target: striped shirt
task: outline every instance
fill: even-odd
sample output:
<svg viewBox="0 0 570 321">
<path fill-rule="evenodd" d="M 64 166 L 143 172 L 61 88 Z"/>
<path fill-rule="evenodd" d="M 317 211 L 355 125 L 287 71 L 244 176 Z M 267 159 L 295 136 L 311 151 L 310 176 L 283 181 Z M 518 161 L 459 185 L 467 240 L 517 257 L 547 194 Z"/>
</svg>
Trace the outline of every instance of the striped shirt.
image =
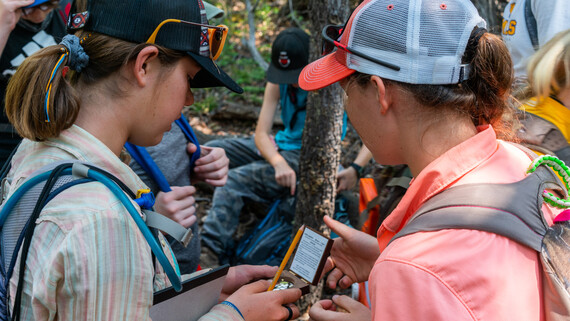
<svg viewBox="0 0 570 321">
<path fill-rule="evenodd" d="M 149 311 L 153 298 L 153 292 L 168 287 L 170 283 L 158 263 L 153 267 L 151 250 L 145 239 L 119 199 L 101 183 L 91 182 L 74 186 L 64 191 L 46 205 L 37 221 L 26 264 L 21 309 L 21 320 L 150 320 Z M 12 161 L 12 168 L 2 189 L 3 200 L 14 191 L 36 170 L 51 163 L 67 159 L 87 162 L 104 169 L 117 177 L 133 192 L 147 187 L 129 167 L 127 159 L 118 157 L 101 142 L 89 133 L 77 126 L 73 126 L 61 133 L 59 137 L 42 142 L 23 141 Z M 242 320 L 231 308 L 218 305 L 204 320 Z M 14 297 L 17 283 L 18 263 L 10 282 L 10 296 Z"/>
</svg>

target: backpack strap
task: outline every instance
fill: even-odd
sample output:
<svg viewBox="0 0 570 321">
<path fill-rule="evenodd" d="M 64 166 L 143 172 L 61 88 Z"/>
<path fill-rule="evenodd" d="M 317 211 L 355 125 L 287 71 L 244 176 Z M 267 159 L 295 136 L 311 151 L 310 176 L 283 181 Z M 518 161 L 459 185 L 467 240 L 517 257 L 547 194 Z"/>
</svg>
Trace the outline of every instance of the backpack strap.
<svg viewBox="0 0 570 321">
<path fill-rule="evenodd" d="M 170 185 L 164 175 L 146 149 L 146 148 L 126 142 L 125 147 L 132 157 L 153 180 L 158 186 L 161 191 L 166 192 L 170 192 L 171 190 Z M 175 121 L 188 140 L 192 143 L 197 146 L 197 150 L 190 156 L 190 170 L 192 170 L 196 160 L 200 157 L 201 151 L 200 145 L 196 136 L 189 124 L 188 120 L 181 113 L 181 117 Z"/>
<path fill-rule="evenodd" d="M 534 15 L 532 11 L 532 5 L 531 0 L 525 0 L 525 6 L 524 10 L 525 20 L 529 36 L 533 47 L 535 51 L 539 49 L 538 32 L 537 27 L 537 23 Z"/>
<path fill-rule="evenodd" d="M 469 184 L 452 187 L 436 195 L 429 200 L 416 212 L 405 226 L 389 241 L 392 242 L 398 238 L 422 231 L 436 231 L 444 229 L 473 229 L 502 235 L 536 250 L 540 252 L 543 237 L 547 231 L 548 225 L 542 214 L 542 192 L 546 189 L 560 191 L 564 196 L 568 195 L 553 171 L 541 165 L 534 173 L 528 175 L 521 181 L 509 184 Z"/>
<path fill-rule="evenodd" d="M 570 164 L 570 146 L 559 128 L 551 122 L 544 119 L 531 113 L 525 112 L 527 113 L 520 113 L 520 120 L 523 127 L 522 129 L 518 131 L 518 136 L 526 146 L 541 153 L 546 154 L 555 155 L 567 164 Z"/>
<path fill-rule="evenodd" d="M 197 147 L 196 151 L 191 155 L 190 162 L 190 170 L 192 170 L 194 166 L 195 161 L 200 157 L 201 153 L 201 148 L 197 138 L 190 125 L 189 126 L 189 122 L 183 114 L 181 114 L 180 118 L 175 121 L 185 135 L 187 139 Z"/>
<path fill-rule="evenodd" d="M 0 232 L 4 233 L 5 231 L 13 233 L 19 238 L 16 242 L 2 240 L 2 253 L 1 275 L 3 279 L 0 287 L 7 288 L 17 253 L 21 251 L 19 280 L 24 278 L 26 258 L 36 224 L 35 223 L 45 205 L 58 194 L 62 191 L 74 185 L 76 180 L 97 181 L 106 186 L 123 204 L 146 240 L 153 254 L 162 266 L 175 290 L 180 292 L 181 288 L 180 270 L 176 263 L 172 266 L 163 251 L 157 240 L 132 202 L 135 196 L 120 180 L 109 173 L 92 165 L 69 161 L 52 168 L 55 164 L 50 165 L 35 172 L 12 194 L 2 206 L 0 213 Z M 32 214 L 23 220 L 24 225 L 20 224 L 19 232 L 8 226 L 8 215 L 19 206 L 29 207 L 30 203 L 33 208 Z M 14 320 L 19 319 L 19 308 L 21 300 L 22 283 L 18 282 L 14 307 Z M 12 254 L 10 258 L 11 270 L 5 271 L 7 253 Z M 29 195 L 33 188 L 41 189 L 41 193 L 35 195 Z M 5 248 L 8 244 L 15 244 L 13 252 Z M 25 208 L 17 213 L 30 212 Z M 18 215 L 11 215 L 10 219 L 16 219 Z M 27 205 L 19 201 L 26 199 Z"/>
<path fill-rule="evenodd" d="M 170 192 L 171 188 L 167 180 L 162 172 L 158 167 L 146 149 L 146 148 L 132 144 L 128 142 L 125 143 L 125 147 L 131 156 L 141 167 L 153 180 L 158 186 L 161 191 L 166 192 Z"/>
</svg>

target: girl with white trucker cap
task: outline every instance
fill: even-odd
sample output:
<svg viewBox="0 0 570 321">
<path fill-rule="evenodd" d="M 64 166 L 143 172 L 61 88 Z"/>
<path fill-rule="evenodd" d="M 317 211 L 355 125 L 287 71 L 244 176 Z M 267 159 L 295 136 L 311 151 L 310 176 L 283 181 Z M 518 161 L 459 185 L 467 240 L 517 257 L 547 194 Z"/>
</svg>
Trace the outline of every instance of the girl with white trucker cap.
<svg viewBox="0 0 570 321">
<path fill-rule="evenodd" d="M 227 27 L 209 25 L 202 0 L 78 0 L 73 3 L 68 24 L 69 33 L 60 44 L 46 47 L 24 60 L 8 85 L 6 103 L 7 116 L 24 139 L 12 160 L 12 168 L 2 186 L 2 200 L 9 198 L 30 175 L 44 166 L 63 161 L 82 161 L 103 169 L 117 178 L 133 193 L 148 188 L 129 167 L 123 146 L 127 141 L 140 146 L 156 145 L 180 115 L 183 107 L 194 103 L 192 88 L 223 86 L 239 94 L 243 91 L 215 62 L 221 51 L 228 31 Z M 139 228 L 117 196 L 101 183 L 91 182 L 69 187 L 46 204 L 37 220 L 23 269 L 23 277 L 19 278 L 19 263 L 10 280 L 10 307 L 18 313 L 19 320 L 150 320 L 149 310 L 153 303 L 153 293 L 171 285 L 180 287 L 180 274 L 174 256 L 163 235 L 159 231 L 154 244 Z M 228 272 L 220 300 L 201 320 L 284 320 L 299 316 L 298 308 L 292 304 L 302 295 L 300 289 L 266 292 L 277 268 L 245 266 Z M 14 298 L 18 283 L 22 286 L 20 305 Z M 154 264 L 153 256 L 169 258 L 166 264 Z M 174 268 L 176 279 L 164 273 Z M 150 247 L 157 242 L 158 251 Z M 266 279 L 242 285 L 258 279 Z"/>
<path fill-rule="evenodd" d="M 298 81 L 304 90 L 316 90 L 338 82 L 346 94 L 346 110 L 351 122 L 378 163 L 388 165 L 408 163 L 414 178 L 405 196 L 377 231 L 377 239 L 326 217 L 324 222 L 340 236 L 335 242 L 326 266 L 328 286 L 346 288 L 354 282 L 369 282 L 370 308 L 344 295 L 321 301 L 310 309 L 311 320 L 544 320 L 544 308 L 541 304 L 540 261 L 535 251 L 507 238 L 490 233 L 463 229 L 448 229 L 431 232 L 420 232 L 399 238 L 388 244 L 392 237 L 408 223 L 408 219 L 431 197 L 451 187 L 469 183 L 510 183 L 522 180 L 531 160 L 521 149 L 497 137 L 510 138 L 509 126 L 503 119 L 513 113 L 508 103 L 513 71 L 509 53 L 500 38 L 485 31 L 485 23 L 469 0 L 366 0 L 359 5 L 344 26 L 327 26 L 323 31 L 324 51 L 336 50 L 304 68 Z M 546 221 L 550 224 L 557 210 L 543 206 Z M 339 306 L 346 312 L 335 312 Z"/>
</svg>

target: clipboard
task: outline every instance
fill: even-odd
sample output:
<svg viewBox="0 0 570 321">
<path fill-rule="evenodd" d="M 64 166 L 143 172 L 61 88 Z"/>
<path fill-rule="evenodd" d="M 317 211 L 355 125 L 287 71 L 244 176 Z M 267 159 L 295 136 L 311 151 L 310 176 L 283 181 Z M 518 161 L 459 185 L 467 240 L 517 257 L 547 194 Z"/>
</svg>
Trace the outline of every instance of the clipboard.
<svg viewBox="0 0 570 321">
<path fill-rule="evenodd" d="M 154 297 L 153 304 L 150 309 L 150 316 L 153 321 L 195 321 L 208 312 L 212 307 L 218 303 L 219 297 L 227 274 L 229 269 L 229 265 L 225 265 L 220 267 L 206 271 L 182 282 L 182 290 L 178 293 L 171 287 L 159 291 L 154 293 Z"/>
</svg>

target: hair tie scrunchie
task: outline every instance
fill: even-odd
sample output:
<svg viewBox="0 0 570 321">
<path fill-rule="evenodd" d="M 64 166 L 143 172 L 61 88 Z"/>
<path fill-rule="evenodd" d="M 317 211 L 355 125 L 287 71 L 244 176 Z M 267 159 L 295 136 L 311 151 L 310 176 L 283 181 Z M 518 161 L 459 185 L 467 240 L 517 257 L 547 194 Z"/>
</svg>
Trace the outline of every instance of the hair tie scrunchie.
<svg viewBox="0 0 570 321">
<path fill-rule="evenodd" d="M 466 61 L 466 63 L 471 63 L 477 51 L 478 46 L 480 38 L 486 33 L 487 33 L 487 29 L 478 27 L 475 27 L 475 28 L 471 34 L 467 44 L 466 49 L 464 55 L 464 61 Z"/>
<path fill-rule="evenodd" d="M 52 83 L 56 73 L 66 57 L 68 57 L 67 66 L 71 69 L 80 72 L 89 64 L 89 57 L 85 52 L 78 37 L 74 35 L 65 35 L 60 43 L 60 44 L 66 48 L 61 48 L 61 54 L 56 64 L 52 70 L 46 89 L 46 93 L 44 101 L 44 109 L 46 117 L 45 122 L 50 122 L 50 102 Z"/>
<path fill-rule="evenodd" d="M 73 35 L 66 35 L 59 44 L 67 47 L 69 57 L 66 65 L 77 72 L 81 72 L 83 68 L 87 66 L 89 62 L 89 56 L 85 52 L 81 45 L 80 40 L 77 36 Z"/>
<path fill-rule="evenodd" d="M 478 44 L 480 39 L 487 31 L 487 29 L 486 28 L 482 28 L 476 27 L 476 28 L 473 32 L 471 37 L 474 44 L 476 45 Z"/>
</svg>

